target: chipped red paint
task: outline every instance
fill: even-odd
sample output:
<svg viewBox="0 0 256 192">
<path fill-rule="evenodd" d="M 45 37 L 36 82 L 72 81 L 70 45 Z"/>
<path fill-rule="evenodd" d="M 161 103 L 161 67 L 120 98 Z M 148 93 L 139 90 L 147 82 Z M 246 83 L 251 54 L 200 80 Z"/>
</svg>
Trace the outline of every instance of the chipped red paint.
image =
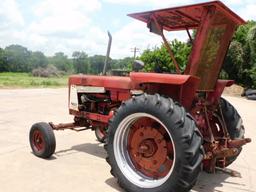
<svg viewBox="0 0 256 192">
<path fill-rule="evenodd" d="M 104 76 L 86 75 L 73 75 L 72 77 L 71 75 L 69 82 L 70 84 L 79 85 L 93 86 L 109 88 L 126 89 L 131 89 L 131 82 L 130 78 L 126 77 L 108 76 Z"/>
<path fill-rule="evenodd" d="M 174 151 L 172 142 L 170 138 L 168 140 L 164 139 L 168 134 L 164 128 L 158 123 L 154 120 L 150 118 L 141 118 L 135 121 L 129 134 L 128 145 L 128 152 L 134 165 L 138 170 L 140 172 L 150 177 L 159 178 L 166 176 L 172 167 L 174 159 Z M 164 167 L 164 170 L 161 170 L 161 167 Z"/>
</svg>

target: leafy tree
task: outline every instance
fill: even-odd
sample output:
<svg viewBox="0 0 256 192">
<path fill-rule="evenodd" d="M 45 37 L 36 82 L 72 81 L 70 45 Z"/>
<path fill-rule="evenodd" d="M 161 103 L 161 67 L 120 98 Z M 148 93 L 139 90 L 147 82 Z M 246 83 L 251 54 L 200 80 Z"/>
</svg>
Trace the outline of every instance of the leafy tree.
<svg viewBox="0 0 256 192">
<path fill-rule="evenodd" d="M 251 86 L 247 86 L 247 87 L 256 89 L 256 66 L 254 66 L 254 67 L 248 70 L 247 69 L 247 73 L 252 82 L 253 83 L 249 85 Z"/>
<path fill-rule="evenodd" d="M 134 58 L 130 57 L 126 57 L 122 59 L 112 60 L 111 65 L 111 69 L 122 69 L 129 70 L 127 69 L 131 70 L 133 61 L 134 61 Z"/>
<path fill-rule="evenodd" d="M 6 64 L 5 52 L 4 49 L 0 48 L 0 72 L 3 72 L 8 71 Z"/>
<path fill-rule="evenodd" d="M 164 45 L 163 44 L 160 48 L 156 47 L 152 50 L 145 50 L 142 54 L 140 58 L 145 64 L 145 71 L 149 71 L 166 72 L 175 73 L 176 69 L 173 62 L 170 57 L 169 53 Z M 170 45 L 173 52 L 175 56 L 177 63 L 178 63 L 181 70 L 184 71 L 186 65 L 188 61 L 188 57 L 191 51 L 191 47 L 189 44 L 179 41 L 176 39 L 172 41 L 171 41 Z"/>
<path fill-rule="evenodd" d="M 251 28 L 256 25 L 256 21 L 248 21 L 246 25 L 242 25 L 239 27 L 234 35 L 234 39 L 239 42 L 243 45 L 246 45 L 248 38 L 247 40 L 248 33 Z"/>
<path fill-rule="evenodd" d="M 48 62 L 47 58 L 42 52 L 38 51 L 34 52 L 32 52 L 30 60 L 31 65 L 30 66 L 31 70 L 30 68 L 31 72 L 33 69 L 41 67 L 42 68 L 46 68 L 48 64 Z"/>
<path fill-rule="evenodd" d="M 250 29 L 248 33 L 247 39 L 248 45 L 249 43 L 250 51 L 251 65 L 254 67 L 256 67 L 256 22 L 255 25 L 252 27 Z"/>
<path fill-rule="evenodd" d="M 30 63 L 31 51 L 24 47 L 19 45 L 11 45 L 5 48 L 6 65 L 7 71 L 18 72 L 28 72 L 30 71 L 30 67 L 29 65 Z"/>
<path fill-rule="evenodd" d="M 82 73 L 86 74 L 89 73 L 89 61 L 88 56 L 85 52 L 75 51 L 72 55 L 73 59 L 73 63 L 74 69 L 76 73 Z"/>
<path fill-rule="evenodd" d="M 225 59 L 224 66 L 223 64 L 223 69 L 228 72 L 228 78 L 233 79 L 237 79 L 242 80 L 243 74 L 244 55 L 244 51 L 242 47 L 242 44 L 236 41 L 232 41 L 230 45 L 229 50 Z"/>
<path fill-rule="evenodd" d="M 68 58 L 63 52 L 58 52 L 57 54 L 56 52 L 54 56 L 49 58 L 49 63 L 54 65 L 58 70 L 70 73 L 74 70 L 73 69 L 72 63 Z"/>
<path fill-rule="evenodd" d="M 103 72 L 104 64 L 105 60 L 105 56 L 99 55 L 95 55 L 91 57 L 89 57 L 90 65 L 90 73 L 97 74 L 99 74 Z"/>
<path fill-rule="evenodd" d="M 256 88 L 256 24 L 249 30 L 248 34 L 247 39 L 248 37 L 247 41 L 249 45 L 246 47 L 249 47 L 248 56 L 250 59 L 251 60 L 247 62 L 250 62 L 250 68 L 246 69 L 245 72 L 247 76 L 248 77 L 246 78 L 251 80 L 248 87 L 255 88 Z"/>
<path fill-rule="evenodd" d="M 27 48 L 20 45 L 9 45 L 11 46 L 7 46 L 4 50 L 0 48 L 0 71 L 22 72 L 31 72 L 33 69 L 41 67 L 44 68 L 47 66 L 48 62 L 46 57 L 43 53 L 38 51 L 34 52 L 28 50 Z"/>
<path fill-rule="evenodd" d="M 226 57 L 224 62 L 223 69 L 221 75 L 225 74 L 225 78 L 234 79 L 237 83 L 242 85 L 246 87 L 251 87 L 256 86 L 256 82 L 254 77 L 256 74 L 254 68 L 256 64 L 256 21 L 250 21 L 245 25 L 239 27 L 234 35 L 233 40 L 230 46 Z"/>
</svg>

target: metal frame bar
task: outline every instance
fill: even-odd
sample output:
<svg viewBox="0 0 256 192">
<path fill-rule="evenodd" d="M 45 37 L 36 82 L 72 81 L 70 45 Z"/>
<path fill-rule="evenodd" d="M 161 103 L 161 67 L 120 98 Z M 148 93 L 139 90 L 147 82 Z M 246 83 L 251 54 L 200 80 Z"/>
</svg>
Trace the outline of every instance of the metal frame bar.
<svg viewBox="0 0 256 192">
<path fill-rule="evenodd" d="M 155 23 L 156 23 L 156 27 L 157 27 L 160 32 L 161 30 L 161 36 L 168 51 L 171 58 L 172 59 L 176 69 L 176 72 L 179 74 L 181 74 L 181 72 L 178 64 L 175 58 L 171 48 L 164 34 L 162 29 L 155 16 L 154 14 L 152 17 Z"/>
<path fill-rule="evenodd" d="M 193 39 L 190 33 L 188 28 L 186 28 L 186 31 L 190 40 L 191 44 L 193 44 Z"/>
</svg>

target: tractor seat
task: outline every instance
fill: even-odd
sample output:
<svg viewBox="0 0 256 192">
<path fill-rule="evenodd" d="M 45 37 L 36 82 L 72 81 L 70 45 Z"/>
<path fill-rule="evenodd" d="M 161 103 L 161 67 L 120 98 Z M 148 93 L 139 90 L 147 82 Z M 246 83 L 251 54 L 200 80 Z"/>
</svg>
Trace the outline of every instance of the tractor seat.
<svg viewBox="0 0 256 192">
<path fill-rule="evenodd" d="M 69 78 L 70 85 L 71 84 L 73 84 L 87 86 L 92 86 L 109 88 L 124 89 L 131 89 L 131 81 L 130 77 L 116 76 L 105 76 L 87 75 L 74 75 Z"/>
</svg>

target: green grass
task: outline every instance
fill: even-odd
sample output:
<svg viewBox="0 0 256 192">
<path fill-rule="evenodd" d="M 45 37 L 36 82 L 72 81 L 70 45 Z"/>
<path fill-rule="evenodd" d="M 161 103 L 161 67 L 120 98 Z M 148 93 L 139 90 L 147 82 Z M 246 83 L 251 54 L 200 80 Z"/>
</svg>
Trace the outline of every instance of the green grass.
<svg viewBox="0 0 256 192">
<path fill-rule="evenodd" d="M 42 78 L 44 77 L 33 77 L 31 74 L 27 73 L 19 73 L 8 72 L 4 73 L 0 73 L 0 88 L 36 88 L 55 87 L 63 87 L 67 86 L 68 78 L 68 76 L 58 77 Z"/>
</svg>

